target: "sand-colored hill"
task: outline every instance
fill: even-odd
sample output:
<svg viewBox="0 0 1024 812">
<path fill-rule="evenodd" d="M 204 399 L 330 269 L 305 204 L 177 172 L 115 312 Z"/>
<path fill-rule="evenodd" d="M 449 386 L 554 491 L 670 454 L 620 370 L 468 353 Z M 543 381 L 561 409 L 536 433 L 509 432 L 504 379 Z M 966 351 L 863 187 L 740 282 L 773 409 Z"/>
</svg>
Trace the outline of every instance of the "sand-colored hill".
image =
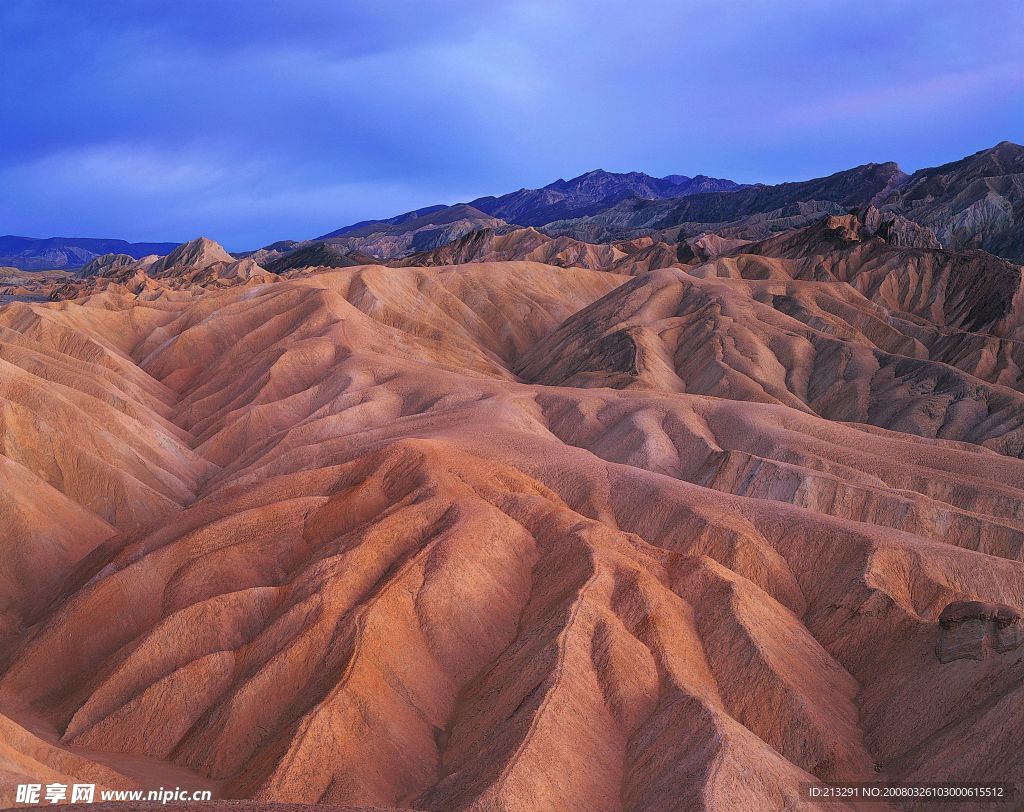
<svg viewBox="0 0 1024 812">
<path fill-rule="evenodd" d="M 179 262 L 177 280 L 143 271 L 158 288 L 115 282 L 67 301 L 0 307 L 0 476 L 7 475 L 2 556 L 17 577 L 1 582 L 0 708 L 23 730 L 0 749 L 0 793 L 42 769 L 126 786 L 144 783 L 138 759 L 178 781 L 210 782 L 218 798 L 439 810 L 753 810 L 798 808 L 803 784 L 831 780 L 1024 782 L 1018 739 L 1024 667 L 1017 628 L 1024 605 L 1024 497 L 1019 288 L 967 257 L 862 238 L 859 226 L 828 250 L 763 246 L 637 276 L 523 261 L 399 268 L 368 266 L 291 273 L 270 283 L 220 287 Z M 217 276 L 233 266 L 199 245 Z"/>
<path fill-rule="evenodd" d="M 976 442 L 1013 456 L 1024 454 L 1024 394 L 1021 390 L 1021 343 L 988 338 L 979 357 L 949 352 L 950 336 L 917 331 L 848 287 L 788 280 L 700 279 L 676 268 L 646 274 L 563 324 L 525 356 L 517 372 L 528 381 L 558 386 L 631 388 L 710 395 L 755 402 L 776 403 L 836 420 L 870 424 L 922 436 Z M 997 347 L 1004 347 L 1003 365 L 996 362 Z"/>
<path fill-rule="evenodd" d="M 426 267 L 480 262 L 535 261 L 562 267 L 576 267 L 636 276 L 654 270 L 685 265 L 697 265 L 722 255 L 734 252 L 746 245 L 748 241 L 725 238 L 713 233 L 705 233 L 683 240 L 679 245 L 672 242 L 647 236 L 614 243 L 586 243 L 566 236 L 550 237 L 533 228 L 496 231 L 490 228 L 476 231 L 442 247 L 387 263 L 396 267 Z"/>
<path fill-rule="evenodd" d="M 201 237 L 179 246 L 165 257 L 149 256 L 136 260 L 125 254 L 109 254 L 97 257 L 82 268 L 74 277 L 63 284 L 53 285 L 49 297 L 57 300 L 78 298 L 109 289 L 127 294 L 143 295 L 150 299 L 167 295 L 172 291 L 188 289 L 199 292 L 206 290 L 243 285 L 263 284 L 277 281 L 277 276 L 267 271 L 250 257 L 235 259 L 217 243 L 205 237 Z"/>
<path fill-rule="evenodd" d="M 511 230 L 484 229 L 472 232 L 453 242 L 427 252 L 422 252 L 392 263 L 398 266 L 430 266 L 517 260 L 537 261 L 564 267 L 572 266 L 593 269 L 610 269 L 625 256 L 624 252 L 609 244 L 600 245 L 585 243 L 569 238 L 551 238 L 531 227 Z"/>
</svg>

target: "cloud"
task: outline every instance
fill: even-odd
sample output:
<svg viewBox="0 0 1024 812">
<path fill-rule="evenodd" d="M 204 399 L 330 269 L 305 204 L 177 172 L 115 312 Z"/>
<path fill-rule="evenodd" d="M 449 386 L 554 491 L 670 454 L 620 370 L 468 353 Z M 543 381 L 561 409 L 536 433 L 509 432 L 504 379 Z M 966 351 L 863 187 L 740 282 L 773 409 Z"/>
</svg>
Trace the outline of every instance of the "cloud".
<svg viewBox="0 0 1024 812">
<path fill-rule="evenodd" d="M 24 164 L 0 170 L 0 188 L 22 190 L 20 195 L 0 198 L 0 221 L 12 226 L 4 231 L 52 236 L 88 234 L 138 240 L 183 241 L 203 233 L 234 249 L 248 248 L 271 240 L 254 241 L 250 232 L 253 223 L 263 223 L 271 235 L 308 238 L 365 217 L 389 217 L 396 211 L 420 207 L 424 199 L 436 200 L 437 187 L 399 178 L 340 181 L 316 173 L 307 166 L 252 159 L 201 142 L 164 150 L 130 143 L 114 142 L 59 151 Z M 451 189 L 444 199 L 451 203 L 472 196 L 466 189 Z"/>
<path fill-rule="evenodd" d="M 43 178 L 63 192 L 95 192 L 149 198 L 156 191 L 166 195 L 205 193 L 226 182 L 236 183 L 259 174 L 258 164 L 245 162 L 236 156 L 222 156 L 218 158 L 206 151 L 194 148 L 163 151 L 130 142 L 113 142 L 102 144 L 68 148 L 5 170 L 4 179 L 8 184 L 28 183 Z"/>
<path fill-rule="evenodd" d="M 712 174 L 748 181 L 806 178 L 868 161 L 897 160 L 909 168 L 951 160 L 1006 138 L 1024 141 L 1020 76 L 1024 76 L 1024 10 L 1015 0 L 984 0 L 971 6 L 907 0 L 891 3 L 674 0 L 572 0 L 476 2 L 465 0 L 302 0 L 292 3 L 222 0 L 94 0 L 5 0 L 0 7 L 5 46 L 0 55 L 7 127 L 0 128 L 0 230 L 40 235 L 62 232 L 153 239 L 186 239 L 201 230 L 242 249 L 285 237 L 308 237 L 357 219 L 549 182 L 594 168 Z"/>
<path fill-rule="evenodd" d="M 1024 87 L 1024 75 L 1019 64 L 1005 63 L 986 65 L 962 71 L 917 78 L 910 81 L 898 79 L 884 86 L 865 89 L 842 89 L 833 97 L 789 108 L 780 114 L 780 121 L 790 126 L 817 126 L 855 119 L 878 119 L 898 113 L 905 115 L 910 112 L 920 115 L 935 109 L 943 111 L 972 98 L 989 97 L 1000 102 L 1007 100 L 1007 94 L 1019 93 Z"/>
</svg>

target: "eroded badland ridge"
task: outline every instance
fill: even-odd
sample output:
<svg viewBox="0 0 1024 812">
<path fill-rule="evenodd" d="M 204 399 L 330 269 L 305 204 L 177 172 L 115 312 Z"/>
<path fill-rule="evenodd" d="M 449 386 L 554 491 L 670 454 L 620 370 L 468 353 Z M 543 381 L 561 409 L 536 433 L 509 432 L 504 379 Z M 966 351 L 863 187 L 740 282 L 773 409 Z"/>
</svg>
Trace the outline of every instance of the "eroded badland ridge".
<svg viewBox="0 0 1024 812">
<path fill-rule="evenodd" d="M 421 212 L 393 258 L 331 241 L 234 257 L 206 238 L 161 256 L 100 255 L 77 273 L 0 270 L 0 793 L 22 781 L 210 787 L 217 798 L 407 809 L 736 810 L 796 808 L 809 781 L 1024 782 L 1024 288 L 1017 254 L 1021 149 L 1008 144 L 921 176 L 883 165 L 831 184 L 849 195 L 823 204 L 821 188 L 707 190 L 645 201 L 629 195 L 602 212 L 507 228 L 509 213 L 593 196 L 596 182 L 474 206 L 486 222 L 433 245 Z"/>
</svg>

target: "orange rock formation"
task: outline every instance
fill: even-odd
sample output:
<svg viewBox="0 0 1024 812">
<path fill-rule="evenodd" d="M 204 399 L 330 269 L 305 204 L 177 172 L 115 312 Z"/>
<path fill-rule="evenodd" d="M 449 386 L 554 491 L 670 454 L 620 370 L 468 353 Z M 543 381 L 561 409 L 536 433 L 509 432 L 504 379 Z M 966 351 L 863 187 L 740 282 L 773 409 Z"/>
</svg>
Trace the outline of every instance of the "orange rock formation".
<svg viewBox="0 0 1024 812">
<path fill-rule="evenodd" d="M 1024 660 L 1014 622 L 1024 608 L 1024 400 L 1020 269 L 983 254 L 894 246 L 841 218 L 696 262 L 620 273 L 513 260 L 426 268 L 370 266 L 271 275 L 194 243 L 173 260 L 124 267 L 63 289 L 64 301 L 0 306 L 0 709 L 0 794 L 17 782 L 67 776 L 108 786 L 209 785 L 217 798 L 440 810 L 753 810 L 797 808 L 802 784 L 818 781 L 1024 781 L 1019 739 Z M 608 249 L 611 261 L 651 246 Z"/>
</svg>

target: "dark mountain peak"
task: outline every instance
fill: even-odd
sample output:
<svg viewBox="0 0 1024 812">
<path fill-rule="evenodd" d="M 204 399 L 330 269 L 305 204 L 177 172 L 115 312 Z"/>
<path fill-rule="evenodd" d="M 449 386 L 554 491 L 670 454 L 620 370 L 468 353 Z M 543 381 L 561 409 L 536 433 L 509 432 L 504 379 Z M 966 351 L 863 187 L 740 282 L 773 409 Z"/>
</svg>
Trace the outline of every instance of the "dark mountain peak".
<svg viewBox="0 0 1024 812">
<path fill-rule="evenodd" d="M 867 163 L 833 173 L 827 176 L 806 181 L 784 183 L 777 186 L 759 187 L 766 189 L 784 190 L 792 196 L 794 192 L 793 201 L 804 199 L 830 200 L 850 207 L 858 206 L 871 201 L 876 197 L 904 182 L 907 176 L 895 161 L 877 163 Z"/>
<path fill-rule="evenodd" d="M 919 170 L 912 175 L 912 179 L 943 177 L 960 184 L 979 178 L 1024 173 L 1024 147 L 1009 141 L 1003 141 L 995 145 L 958 160 L 934 167 Z"/>
<path fill-rule="evenodd" d="M 541 190 L 548 190 L 567 191 L 595 184 L 604 185 L 621 183 L 646 184 L 658 184 L 661 180 L 640 172 L 616 173 L 597 168 L 567 180 L 559 179 L 541 188 Z"/>
<path fill-rule="evenodd" d="M 702 174 L 691 177 L 680 175 L 667 176 L 664 180 L 674 183 L 678 190 L 676 196 L 686 196 L 711 192 L 731 192 L 750 187 L 750 184 L 740 184 L 728 179 L 717 178 Z"/>
<path fill-rule="evenodd" d="M 1024 146 L 1008 141 L 1002 141 L 994 146 L 976 154 L 975 159 L 979 158 L 990 167 L 1001 170 L 1004 174 L 1019 173 L 1024 169 Z"/>
<path fill-rule="evenodd" d="M 376 233 L 391 232 L 396 229 L 410 231 L 432 225 L 446 225 L 459 220 L 476 220 L 490 224 L 492 218 L 470 204 L 461 203 L 453 205 L 435 205 L 415 210 L 385 220 L 368 220 L 359 222 L 328 233 L 315 239 L 322 240 L 343 237 L 361 237 Z"/>
<path fill-rule="evenodd" d="M 491 215 L 517 225 L 528 226 L 541 226 L 554 221 L 589 216 L 629 199 L 648 200 L 661 200 L 710 191 L 732 191 L 743 187 L 733 181 L 700 176 L 693 178 L 683 175 L 675 175 L 659 178 L 640 172 L 617 173 L 597 168 L 567 180 L 561 178 L 539 189 L 525 189 L 498 197 L 485 197 L 474 200 L 469 204 Z"/>
<path fill-rule="evenodd" d="M 1024 156 L 1024 146 L 1018 144 L 1008 140 L 1004 140 L 991 147 L 980 151 L 975 155 L 990 154 L 1005 158 L 1018 159 Z"/>
</svg>

